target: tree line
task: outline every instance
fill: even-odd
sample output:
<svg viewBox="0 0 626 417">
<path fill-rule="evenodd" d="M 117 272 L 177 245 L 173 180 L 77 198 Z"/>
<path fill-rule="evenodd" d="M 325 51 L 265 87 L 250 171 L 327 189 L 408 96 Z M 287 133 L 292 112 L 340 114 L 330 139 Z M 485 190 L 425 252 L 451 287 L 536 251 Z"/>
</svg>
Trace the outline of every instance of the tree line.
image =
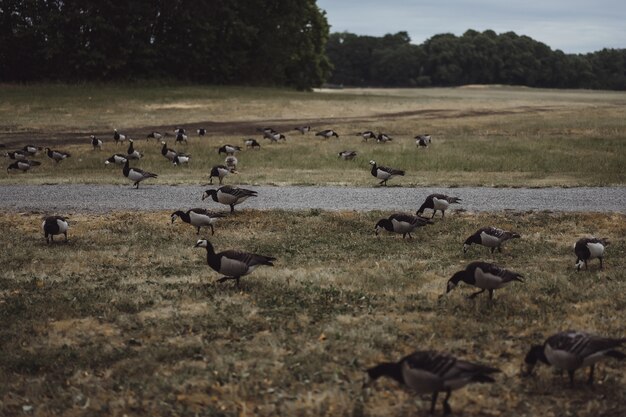
<svg viewBox="0 0 626 417">
<path fill-rule="evenodd" d="M 565 54 L 527 36 L 519 36 L 513 32 L 498 34 L 491 30 L 481 32 L 469 30 L 459 37 L 452 34 L 441 34 L 433 36 L 420 45 L 413 45 L 406 31 L 379 37 L 361 36 L 346 32 L 331 34 L 326 47 L 327 54 L 334 68 L 328 82 L 337 85 L 387 87 L 439 86 L 452 86 L 468 84 L 494 84 L 523 85 L 532 87 L 575 88 L 626 90 L 626 49 L 608 49 L 586 54 Z"/>
</svg>

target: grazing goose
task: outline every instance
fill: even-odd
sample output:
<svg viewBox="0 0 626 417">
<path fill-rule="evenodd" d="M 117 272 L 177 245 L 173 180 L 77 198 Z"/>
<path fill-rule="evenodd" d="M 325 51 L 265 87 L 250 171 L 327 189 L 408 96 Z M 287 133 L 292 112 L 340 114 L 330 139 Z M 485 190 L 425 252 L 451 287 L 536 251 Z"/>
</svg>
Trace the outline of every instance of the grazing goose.
<svg viewBox="0 0 626 417">
<path fill-rule="evenodd" d="M 620 360 L 626 359 L 626 354 L 616 349 L 626 342 L 626 338 L 617 339 L 598 336 L 584 332 L 570 330 L 557 333 L 547 338 L 543 345 L 535 345 L 530 348 L 524 360 L 526 366 L 525 376 L 531 375 L 534 368 L 538 361 L 551 365 L 558 369 L 567 371 L 569 376 L 571 386 L 573 386 L 574 374 L 577 369 L 588 366 L 590 370 L 587 383 L 592 386 L 595 363 L 605 358 L 610 357 Z"/>
<path fill-rule="evenodd" d="M 256 139 L 250 138 L 246 139 L 244 139 L 244 143 L 247 149 L 248 148 L 255 148 L 260 149 L 261 147 L 257 140 Z"/>
<path fill-rule="evenodd" d="M 213 225 L 219 217 L 224 217 L 224 215 L 220 213 L 214 213 L 202 208 L 194 208 L 185 212 L 183 211 L 176 211 L 171 214 L 171 219 L 172 225 L 177 218 L 181 218 L 181 220 L 197 228 L 197 234 L 199 234 L 201 227 L 207 227 L 211 229 L 212 235 L 214 235 L 214 229 Z"/>
<path fill-rule="evenodd" d="M 459 359 L 451 355 L 434 351 L 416 351 L 395 362 L 384 362 L 366 371 L 371 380 L 375 380 L 383 376 L 390 378 L 417 394 L 432 394 L 431 401 L 430 414 L 434 413 L 439 392 L 445 392 L 446 396 L 442 402 L 445 415 L 450 414 L 452 411 L 448 401 L 451 395 L 452 390 L 458 389 L 470 383 L 492 383 L 496 381 L 489 375 L 501 371 L 496 368 Z"/>
<path fill-rule="evenodd" d="M 35 156 L 41 148 L 33 145 L 25 145 L 21 150 L 27 153 L 31 156 Z"/>
<path fill-rule="evenodd" d="M 161 144 L 163 145 L 161 150 L 161 154 L 171 162 L 173 162 L 174 158 L 176 157 L 178 153 L 172 149 L 168 148 L 166 142 L 162 141 Z"/>
<path fill-rule="evenodd" d="M 455 204 L 460 202 L 462 200 L 458 197 L 452 197 L 442 194 L 430 194 L 426 199 L 417 211 L 416 214 L 421 216 L 425 209 L 429 209 L 433 210 L 433 214 L 431 218 L 433 218 L 438 210 L 442 212 L 442 219 L 444 218 L 445 212 L 450 204 Z"/>
<path fill-rule="evenodd" d="M 486 290 L 488 290 L 490 299 L 493 299 L 493 294 L 495 290 L 503 287 L 514 281 L 524 282 L 521 274 L 507 270 L 491 263 L 477 261 L 471 263 L 466 266 L 465 270 L 456 272 L 448 281 L 447 286 L 446 293 L 452 291 L 458 284 L 461 281 L 481 289 L 480 291 L 471 294 L 468 298 L 472 299 Z"/>
<path fill-rule="evenodd" d="M 386 230 L 390 232 L 401 234 L 403 235 L 403 240 L 407 235 L 412 240 L 411 232 L 420 227 L 426 226 L 428 224 L 433 224 L 433 222 L 424 218 L 407 214 L 397 213 L 392 215 L 388 218 L 379 220 L 375 226 L 375 232 L 377 236 L 382 229 Z"/>
<path fill-rule="evenodd" d="M 349 150 L 345 150 L 338 153 L 338 158 L 341 158 L 345 160 L 352 160 L 357 156 L 357 152 L 355 151 Z"/>
<path fill-rule="evenodd" d="M 300 132 L 303 135 L 311 130 L 311 126 L 307 126 L 309 125 L 305 126 L 300 126 L 295 128 L 294 130 L 296 130 Z"/>
<path fill-rule="evenodd" d="M 164 136 L 159 132 L 157 131 L 153 131 L 146 136 L 146 140 L 152 139 L 159 140 Z"/>
<path fill-rule="evenodd" d="M 115 163 L 116 164 L 122 165 L 126 163 L 127 159 L 126 155 L 118 154 L 114 154 L 106 160 L 105 159 L 105 164 Z"/>
<path fill-rule="evenodd" d="M 428 147 L 428 146 L 431 142 L 431 137 L 428 133 L 424 135 L 418 135 L 413 138 L 416 140 L 416 145 L 419 147 Z"/>
<path fill-rule="evenodd" d="M 368 139 L 376 139 L 377 135 L 372 131 L 368 130 L 369 131 L 360 132 L 355 135 L 360 136 L 367 142 Z"/>
<path fill-rule="evenodd" d="M 256 269 L 260 265 L 274 266 L 272 262 L 277 258 L 262 255 L 232 250 L 227 250 L 216 254 L 211 243 L 205 239 L 197 240 L 195 247 L 204 247 L 207 251 L 207 263 L 211 268 L 224 276 L 216 281 L 220 283 L 230 279 L 235 279 L 239 288 L 239 278 L 250 273 Z"/>
<path fill-rule="evenodd" d="M 59 216 L 50 216 L 45 218 L 44 222 L 42 224 L 42 228 L 46 239 L 46 243 L 53 242 L 53 236 L 63 234 L 65 238 L 65 242 L 67 242 L 67 233 L 69 226 L 67 219 L 63 217 Z"/>
<path fill-rule="evenodd" d="M 275 131 L 271 131 L 273 132 L 263 132 L 263 134 L 264 138 L 268 139 L 272 142 L 277 142 L 280 140 L 286 141 L 286 139 L 285 135 Z"/>
<path fill-rule="evenodd" d="M 4 156 L 10 158 L 8 159 L 17 160 L 27 160 L 30 155 L 29 153 L 23 150 L 17 150 L 15 151 L 6 152 Z"/>
<path fill-rule="evenodd" d="M 188 142 L 188 138 L 186 134 L 184 133 L 177 133 L 176 136 L 175 143 L 183 143 L 183 141 L 186 145 Z"/>
<path fill-rule="evenodd" d="M 381 180 L 380 185 L 387 185 L 387 181 L 391 178 L 395 176 L 405 176 L 405 171 L 392 168 L 384 166 L 378 166 L 374 160 L 370 160 L 369 164 L 372 165 L 371 171 L 371 175 Z"/>
<path fill-rule="evenodd" d="M 463 248 L 463 252 L 466 253 L 469 248 L 472 244 L 479 244 L 491 248 L 491 254 L 497 248 L 500 253 L 502 251 L 501 246 L 503 243 L 511 239 L 520 238 L 519 234 L 493 227 L 485 227 L 477 230 L 477 231 L 465 240 Z"/>
<path fill-rule="evenodd" d="M 600 269 L 603 269 L 603 258 L 605 249 L 610 243 L 607 238 L 597 238 L 593 237 L 591 238 L 582 238 L 576 242 L 574 250 L 577 257 L 576 264 L 577 271 L 580 271 L 583 265 L 588 269 L 587 261 L 596 258 L 598 258 L 600 262 Z"/>
<path fill-rule="evenodd" d="M 218 154 L 224 153 L 227 155 L 232 155 L 236 152 L 241 151 L 241 147 L 228 144 L 221 146 L 218 150 Z"/>
<path fill-rule="evenodd" d="M 219 184 L 221 185 L 224 177 L 229 174 L 232 173 L 239 173 L 235 170 L 227 167 L 223 165 L 215 165 L 217 166 L 213 166 L 210 172 L 209 178 L 210 182 L 208 183 L 212 184 L 213 178 L 213 177 L 217 177 L 219 180 Z"/>
<path fill-rule="evenodd" d="M 133 140 L 129 138 L 129 146 L 127 150 L 127 153 L 126 158 L 130 160 L 137 160 L 143 157 L 143 154 L 136 150 L 134 148 Z"/>
<path fill-rule="evenodd" d="M 200 136 L 205 136 L 207 132 L 208 131 L 204 128 L 200 128 L 196 130 L 196 131 L 199 137 Z"/>
<path fill-rule="evenodd" d="M 48 157 L 52 159 L 57 163 L 69 157 L 71 157 L 71 155 L 69 152 L 65 152 L 56 150 L 52 150 L 49 148 L 45 148 Z"/>
<path fill-rule="evenodd" d="M 127 159 L 124 164 L 123 171 L 123 175 L 130 180 L 134 182 L 133 186 L 138 189 L 139 183 L 144 180 L 150 178 L 155 178 L 159 175 L 153 173 L 147 172 L 137 168 L 129 168 L 129 162 Z"/>
<path fill-rule="evenodd" d="M 257 192 L 252 190 L 230 186 L 226 185 L 215 190 L 213 189 L 207 190 L 203 193 L 202 200 L 211 197 L 216 202 L 230 206 L 230 212 L 234 213 L 234 206 L 244 202 L 248 197 L 257 197 Z"/>
<path fill-rule="evenodd" d="M 230 155 L 225 158 L 225 165 L 229 168 L 233 170 L 236 170 L 238 162 L 238 160 L 235 156 L 231 155 Z"/>
<path fill-rule="evenodd" d="M 116 144 L 119 144 L 125 141 L 126 139 L 126 135 L 122 134 L 121 134 L 116 130 L 118 129 L 114 129 L 114 131 L 113 138 Z"/>
<path fill-rule="evenodd" d="M 393 138 L 387 134 L 383 133 L 379 133 L 379 134 L 377 137 L 377 142 L 380 143 L 385 143 L 393 140 Z"/>
<path fill-rule="evenodd" d="M 315 136 L 318 136 L 323 137 L 327 139 L 332 137 L 334 136 L 338 138 L 339 138 L 339 136 L 334 130 L 330 129 L 325 129 L 327 130 L 323 130 L 316 133 Z"/>
<path fill-rule="evenodd" d="M 90 135 L 91 143 L 93 150 L 97 150 L 96 149 L 100 150 L 102 149 L 103 141 L 99 139 L 94 135 Z"/>
<path fill-rule="evenodd" d="M 180 153 L 176 155 L 172 161 L 173 165 L 177 166 L 180 165 L 184 164 L 188 164 L 191 158 L 191 155 L 189 155 Z"/>
<path fill-rule="evenodd" d="M 42 164 L 38 161 L 30 160 L 19 160 L 7 166 L 7 173 L 8 173 L 12 170 L 19 170 L 23 172 L 30 170 L 33 166 L 38 166 Z"/>
</svg>

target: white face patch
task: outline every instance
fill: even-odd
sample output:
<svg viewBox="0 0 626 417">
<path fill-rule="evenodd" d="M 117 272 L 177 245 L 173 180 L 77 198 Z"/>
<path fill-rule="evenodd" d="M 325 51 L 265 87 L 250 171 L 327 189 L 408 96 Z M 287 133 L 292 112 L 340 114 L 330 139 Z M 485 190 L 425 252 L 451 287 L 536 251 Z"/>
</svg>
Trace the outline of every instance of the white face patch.
<svg viewBox="0 0 626 417">
<path fill-rule="evenodd" d="M 469 250 L 470 245 L 466 244 L 464 244 L 463 247 L 463 251 L 464 253 L 467 252 L 468 248 Z"/>
</svg>

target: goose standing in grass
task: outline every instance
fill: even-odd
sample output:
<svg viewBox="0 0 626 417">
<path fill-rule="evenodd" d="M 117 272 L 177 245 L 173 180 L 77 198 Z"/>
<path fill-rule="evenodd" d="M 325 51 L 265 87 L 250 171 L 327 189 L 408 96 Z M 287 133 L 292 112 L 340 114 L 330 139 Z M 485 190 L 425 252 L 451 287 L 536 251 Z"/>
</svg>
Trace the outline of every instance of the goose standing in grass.
<svg viewBox="0 0 626 417">
<path fill-rule="evenodd" d="M 186 130 L 184 128 L 180 127 L 175 127 L 173 130 L 173 131 L 176 135 L 181 134 L 186 135 Z"/>
<path fill-rule="evenodd" d="M 8 173 L 13 170 L 19 170 L 23 172 L 26 172 L 32 168 L 32 167 L 41 165 L 42 164 L 38 161 L 30 160 L 19 160 L 7 166 L 7 173 Z"/>
<path fill-rule="evenodd" d="M 285 135 L 275 131 L 269 132 L 265 132 L 264 130 L 263 134 L 264 138 L 268 139 L 272 142 L 277 142 L 280 140 L 286 141 L 286 137 Z"/>
<path fill-rule="evenodd" d="M 465 361 L 448 354 L 430 350 L 428 351 L 416 351 L 396 362 L 384 362 L 366 370 L 367 374 L 372 381 L 384 376 L 393 379 L 402 386 L 417 394 L 431 394 L 431 401 L 430 414 L 434 413 L 439 392 L 445 392 L 446 395 L 442 402 L 445 415 L 450 414 L 452 411 L 448 401 L 451 395 L 452 390 L 458 389 L 470 383 L 491 383 L 495 382 L 491 374 L 501 372 L 499 369 L 481 364 Z"/>
<path fill-rule="evenodd" d="M 298 131 L 303 135 L 308 132 L 311 131 L 311 126 L 307 126 L 309 125 L 305 126 L 299 126 L 293 129 Z"/>
<path fill-rule="evenodd" d="M 247 149 L 248 148 L 253 148 L 260 149 L 261 147 L 261 146 L 256 139 L 252 138 L 247 138 L 249 139 L 244 139 L 244 143 Z"/>
<path fill-rule="evenodd" d="M 428 146 L 431 142 L 431 137 L 428 133 L 424 135 L 418 135 L 413 138 L 416 140 L 416 145 L 419 147 L 428 147 Z"/>
<path fill-rule="evenodd" d="M 45 148 L 48 157 L 52 159 L 57 163 L 61 162 L 60 161 L 65 159 L 71 157 L 71 154 L 69 152 L 65 152 L 56 150 L 52 150 L 49 148 Z"/>
<path fill-rule="evenodd" d="M 227 250 L 216 254 L 211 243 L 205 239 L 197 240 L 195 247 L 202 247 L 206 248 L 207 254 L 207 263 L 212 269 L 225 276 L 216 281 L 220 283 L 230 279 L 236 280 L 237 287 L 239 287 L 240 278 L 252 272 L 259 266 L 263 265 L 270 266 L 274 266 L 272 262 L 276 260 L 274 257 L 233 250 Z"/>
<path fill-rule="evenodd" d="M 387 134 L 383 133 L 379 133 L 379 134 L 376 139 L 378 143 L 385 143 L 393 140 L 393 138 Z"/>
<path fill-rule="evenodd" d="M 227 155 L 232 155 L 237 152 L 241 151 L 241 147 L 228 144 L 221 146 L 218 150 L 218 154 L 222 154 L 223 153 Z"/>
<path fill-rule="evenodd" d="M 519 234 L 494 227 L 485 227 L 478 230 L 465 240 L 463 248 L 463 252 L 466 253 L 472 244 L 476 244 L 485 246 L 491 249 L 492 254 L 497 248 L 500 253 L 502 250 L 501 245 L 505 242 L 511 239 L 520 238 Z"/>
<path fill-rule="evenodd" d="M 172 149 L 171 149 L 167 147 L 167 143 L 164 141 L 161 142 L 162 145 L 161 154 L 171 162 L 173 162 L 174 158 L 176 157 L 178 153 Z"/>
<path fill-rule="evenodd" d="M 386 230 L 393 233 L 403 234 L 403 240 L 407 236 L 412 239 L 411 233 L 416 229 L 433 223 L 432 221 L 421 217 L 408 214 L 399 213 L 395 213 L 388 218 L 379 220 L 375 226 L 375 232 L 377 236 L 381 230 Z"/>
<path fill-rule="evenodd" d="M 33 145 L 25 145 L 22 149 L 22 151 L 26 152 L 30 156 L 36 156 L 39 150 L 41 150 L 41 148 Z"/>
<path fill-rule="evenodd" d="M 138 189 L 140 182 L 146 179 L 151 178 L 155 178 L 159 175 L 145 171 L 138 168 L 130 168 L 128 159 L 126 161 L 122 171 L 124 176 L 130 180 L 134 182 L 134 186 Z"/>
<path fill-rule="evenodd" d="M 173 165 L 178 166 L 184 164 L 188 164 L 191 158 L 191 156 L 187 154 L 178 153 L 174 158 L 172 161 Z"/>
<path fill-rule="evenodd" d="M 387 185 L 387 181 L 395 176 L 404 176 L 406 171 L 392 168 L 384 166 L 378 166 L 374 160 L 370 160 L 369 164 L 372 166 L 371 171 L 371 175 L 381 180 L 379 185 Z"/>
<path fill-rule="evenodd" d="M 376 139 L 377 135 L 372 131 L 368 130 L 369 131 L 360 132 L 356 134 L 356 136 L 360 136 L 364 139 L 363 140 L 367 142 L 368 139 Z"/>
<path fill-rule="evenodd" d="M 237 173 L 237 171 L 233 169 L 227 167 L 223 165 L 216 165 L 211 168 L 209 178 L 209 183 L 212 184 L 213 178 L 213 177 L 217 177 L 219 180 L 219 184 L 221 185 L 223 181 L 224 177 L 231 173 Z"/>
<path fill-rule="evenodd" d="M 437 211 L 442 211 L 442 219 L 444 218 L 445 212 L 451 204 L 455 204 L 460 203 L 461 199 L 458 197 L 451 197 L 443 194 L 439 194 L 435 193 L 428 196 L 424 202 L 416 212 L 417 215 L 421 215 L 425 209 L 429 209 L 433 210 L 432 218 L 434 218 Z"/>
<path fill-rule="evenodd" d="M 159 132 L 157 131 L 153 131 L 146 136 L 146 140 L 152 139 L 159 140 L 164 136 Z"/>
<path fill-rule="evenodd" d="M 338 158 L 340 158 L 346 160 L 352 160 L 357 156 L 357 152 L 355 151 L 349 150 L 345 150 L 338 153 Z"/>
<path fill-rule="evenodd" d="M 129 139 L 129 146 L 127 150 L 127 153 L 126 158 L 130 160 L 137 160 L 143 157 L 143 154 L 136 150 L 135 151 L 134 145 L 134 141 L 131 139 Z"/>
<path fill-rule="evenodd" d="M 177 133 L 176 136 L 175 143 L 181 143 L 182 145 L 183 141 L 186 145 L 188 142 L 188 138 L 186 134 L 184 133 Z"/>
<path fill-rule="evenodd" d="M 577 257 L 576 264 L 577 270 L 580 271 L 583 265 L 588 269 L 587 261 L 598 258 L 600 263 L 600 269 L 603 269 L 603 259 L 606 246 L 610 243 L 607 238 L 597 238 L 593 237 L 591 238 L 583 238 L 577 241 L 574 248 L 575 253 Z"/>
<path fill-rule="evenodd" d="M 113 163 L 121 165 L 125 164 L 127 161 L 126 155 L 118 154 L 114 154 L 106 160 L 105 159 L 105 164 L 107 165 Z"/>
<path fill-rule="evenodd" d="M 15 151 L 6 152 L 4 156 L 10 158 L 8 159 L 17 160 L 27 160 L 30 155 L 29 153 L 23 150 L 17 150 Z"/>
<path fill-rule="evenodd" d="M 54 235 L 58 235 L 63 234 L 65 238 L 65 242 L 67 242 L 67 233 L 69 226 L 69 224 L 66 218 L 59 216 L 50 216 L 46 217 L 42 225 L 43 232 L 47 243 L 53 242 Z"/>
<path fill-rule="evenodd" d="M 336 131 L 335 131 L 331 129 L 325 129 L 327 130 L 323 130 L 316 133 L 315 136 L 320 136 L 324 138 L 328 139 L 334 136 L 335 137 L 339 138 L 339 136 Z"/>
<path fill-rule="evenodd" d="M 233 213 L 235 206 L 242 203 L 250 197 L 257 197 L 257 192 L 252 190 L 229 186 L 229 185 L 218 188 L 217 190 L 213 189 L 207 190 L 203 193 L 202 200 L 211 197 L 216 202 L 230 206 L 230 212 Z"/>
<path fill-rule="evenodd" d="M 100 150 L 102 149 L 103 142 L 102 140 L 97 138 L 95 135 L 91 135 L 90 137 L 92 146 L 94 151 L 97 149 Z"/>
<path fill-rule="evenodd" d="M 194 208 L 186 211 L 176 211 L 171 214 L 171 223 L 173 224 L 178 217 L 184 222 L 189 224 L 197 228 L 197 234 L 200 234 L 200 227 L 206 227 L 211 229 L 211 234 L 214 235 L 214 228 L 213 224 L 220 218 L 225 216 L 220 213 L 214 213 L 202 208 Z"/>
<path fill-rule="evenodd" d="M 571 386 L 573 386 L 575 371 L 580 368 L 589 366 L 590 370 L 587 383 L 592 386 L 595 363 L 606 358 L 614 358 L 620 360 L 626 359 L 626 354 L 616 349 L 626 342 L 626 338 L 611 338 L 599 336 L 584 332 L 570 330 L 557 333 L 547 338 L 543 345 L 535 345 L 530 348 L 524 360 L 526 368 L 522 375 L 529 376 L 538 362 L 542 362 L 547 365 L 551 365 L 558 369 L 567 371 L 569 376 Z"/>
<path fill-rule="evenodd" d="M 116 145 L 122 143 L 126 140 L 126 135 L 122 134 L 121 134 L 116 130 L 118 129 L 114 129 L 114 131 L 113 138 L 116 144 Z"/>
<path fill-rule="evenodd" d="M 470 285 L 480 288 L 480 291 L 471 294 L 468 298 L 472 299 L 487 290 L 489 293 L 489 299 L 493 299 L 493 294 L 495 290 L 503 287 L 514 281 L 523 282 L 523 275 L 500 267 L 494 264 L 480 261 L 469 263 L 464 270 L 456 272 L 449 280 L 447 284 L 446 293 L 451 291 L 462 281 Z"/>
<path fill-rule="evenodd" d="M 205 128 L 200 128 L 196 130 L 197 134 L 202 137 L 206 135 L 207 131 Z"/>
<path fill-rule="evenodd" d="M 238 160 L 234 155 L 230 155 L 225 158 L 225 163 L 226 167 L 232 170 L 236 170 L 238 162 Z"/>
</svg>

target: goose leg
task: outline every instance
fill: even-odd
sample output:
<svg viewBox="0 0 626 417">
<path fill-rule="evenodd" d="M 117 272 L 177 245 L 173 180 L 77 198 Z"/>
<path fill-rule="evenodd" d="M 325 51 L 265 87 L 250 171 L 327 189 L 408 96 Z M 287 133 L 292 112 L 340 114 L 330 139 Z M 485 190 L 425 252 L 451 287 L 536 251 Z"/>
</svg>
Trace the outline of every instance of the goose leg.
<svg viewBox="0 0 626 417">
<path fill-rule="evenodd" d="M 492 300 L 493 300 L 494 289 L 493 291 L 493 289 L 489 289 L 489 299 Z"/>
<path fill-rule="evenodd" d="M 474 298 L 478 295 L 484 292 L 486 290 L 484 289 L 483 289 L 479 291 L 471 294 L 472 295 L 468 296 L 469 299 L 473 299 Z"/>
<path fill-rule="evenodd" d="M 599 257 L 600 265 L 600 269 L 603 269 L 603 258 L 601 257 Z"/>
<path fill-rule="evenodd" d="M 446 392 L 446 396 L 443 401 L 444 413 L 442 414 L 447 415 L 452 413 L 452 410 L 448 402 L 449 397 L 450 399 L 451 394 L 451 390 L 449 387 Z"/>
<path fill-rule="evenodd" d="M 589 375 L 587 383 L 589 384 L 587 385 L 593 385 L 594 368 L 595 366 L 593 363 L 590 367 Z"/>
<path fill-rule="evenodd" d="M 574 370 L 568 370 L 568 373 L 570 381 L 570 388 L 573 388 L 574 384 Z"/>
<path fill-rule="evenodd" d="M 234 279 L 233 277 L 229 277 L 225 276 L 223 277 L 218 279 L 216 282 L 221 283 L 226 281 L 230 279 Z"/>
<path fill-rule="evenodd" d="M 495 247 L 493 247 L 490 249 L 490 253 L 493 254 L 495 251 Z"/>
<path fill-rule="evenodd" d="M 445 210 L 441 210 L 442 212 L 442 221 L 444 219 L 445 215 Z"/>
<path fill-rule="evenodd" d="M 67 236 L 67 232 L 64 232 L 65 242 L 69 241 L 68 240 Z"/>
<path fill-rule="evenodd" d="M 209 226 L 211 229 L 212 235 L 214 235 L 214 228 L 212 224 L 209 225 Z"/>
<path fill-rule="evenodd" d="M 434 391 L 431 398 L 431 403 L 430 414 L 434 414 L 435 408 L 438 395 L 438 391 Z"/>
<path fill-rule="evenodd" d="M 432 220 L 435 216 L 436 212 L 437 211 L 433 209 L 433 213 L 431 217 Z"/>
<path fill-rule="evenodd" d="M 231 214 L 234 213 L 234 204 L 230 204 L 230 212 Z"/>
<path fill-rule="evenodd" d="M 585 270 L 588 270 L 587 260 L 584 261 L 585 266 Z"/>
</svg>

